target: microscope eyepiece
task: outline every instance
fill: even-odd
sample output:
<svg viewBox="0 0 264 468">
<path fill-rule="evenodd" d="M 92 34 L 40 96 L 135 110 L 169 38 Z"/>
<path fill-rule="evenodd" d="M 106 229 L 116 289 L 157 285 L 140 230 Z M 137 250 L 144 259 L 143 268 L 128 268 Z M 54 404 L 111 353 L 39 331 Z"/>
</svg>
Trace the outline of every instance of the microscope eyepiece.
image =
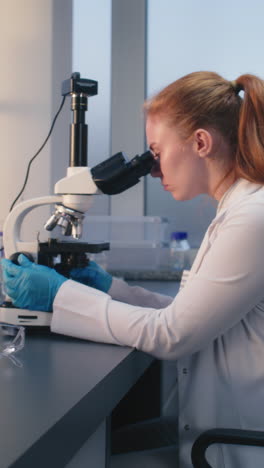
<svg viewBox="0 0 264 468">
<path fill-rule="evenodd" d="M 133 159 L 129 160 L 123 152 L 119 152 L 91 169 L 92 176 L 95 183 L 102 193 L 110 195 L 122 193 L 122 192 L 135 185 L 139 182 L 140 177 L 147 175 L 151 170 L 154 164 L 154 159 L 151 152 L 147 151 L 140 156 L 136 155 Z"/>
</svg>

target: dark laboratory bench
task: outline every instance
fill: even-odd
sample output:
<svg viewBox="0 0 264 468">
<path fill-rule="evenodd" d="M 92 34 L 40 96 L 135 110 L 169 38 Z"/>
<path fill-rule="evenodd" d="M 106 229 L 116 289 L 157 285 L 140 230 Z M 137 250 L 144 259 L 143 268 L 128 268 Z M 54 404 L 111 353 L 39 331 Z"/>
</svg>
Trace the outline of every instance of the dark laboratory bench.
<svg viewBox="0 0 264 468">
<path fill-rule="evenodd" d="M 90 468 L 102 468 L 106 466 L 109 455 L 109 417 L 116 406 L 135 384 L 153 364 L 155 359 L 147 354 L 125 347 L 93 343 L 49 333 L 28 332 L 24 349 L 16 354 L 18 364 L 5 357 L 0 360 L 1 385 L 0 400 L 1 433 L 0 442 L 0 468 L 80 468 L 86 466 Z M 154 282 L 146 282 L 143 286 L 166 293 L 172 292 L 172 285 L 167 287 Z"/>
</svg>

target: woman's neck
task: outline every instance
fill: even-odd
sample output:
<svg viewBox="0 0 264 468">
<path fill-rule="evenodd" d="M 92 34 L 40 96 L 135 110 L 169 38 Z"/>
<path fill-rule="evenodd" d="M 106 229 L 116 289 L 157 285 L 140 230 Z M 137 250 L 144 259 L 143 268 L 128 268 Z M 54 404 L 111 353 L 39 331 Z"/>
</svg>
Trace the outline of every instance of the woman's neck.
<svg viewBox="0 0 264 468">
<path fill-rule="evenodd" d="M 236 181 L 238 178 L 235 174 L 233 169 L 230 169 L 227 173 L 223 174 L 223 175 L 219 180 L 214 189 L 213 196 L 218 202 L 223 196 Z"/>
</svg>

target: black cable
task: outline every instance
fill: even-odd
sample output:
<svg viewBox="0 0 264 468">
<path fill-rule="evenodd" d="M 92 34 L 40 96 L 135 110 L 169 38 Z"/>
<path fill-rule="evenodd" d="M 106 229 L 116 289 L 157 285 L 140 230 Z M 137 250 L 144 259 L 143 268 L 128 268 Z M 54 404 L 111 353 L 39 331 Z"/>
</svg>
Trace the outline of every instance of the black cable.
<svg viewBox="0 0 264 468">
<path fill-rule="evenodd" d="M 46 138 L 43 143 L 39 149 L 31 159 L 28 164 L 27 170 L 23 186 L 19 193 L 11 205 L 9 212 L 12 211 L 13 208 L 15 204 L 19 198 L 22 194 L 26 186 L 28 179 L 31 166 L 31 165 L 35 159 L 42 150 L 46 144 L 53 130 L 56 121 L 63 107 L 65 100 L 66 96 L 63 96 L 60 106 L 54 118 L 48 134 Z"/>
</svg>

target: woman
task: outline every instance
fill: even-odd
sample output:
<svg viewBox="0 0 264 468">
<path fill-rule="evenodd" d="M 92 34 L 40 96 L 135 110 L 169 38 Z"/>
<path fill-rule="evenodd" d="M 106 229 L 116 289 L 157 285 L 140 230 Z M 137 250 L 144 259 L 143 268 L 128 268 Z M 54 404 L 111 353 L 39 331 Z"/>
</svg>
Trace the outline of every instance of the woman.
<svg viewBox="0 0 264 468">
<path fill-rule="evenodd" d="M 253 75 L 243 75 L 231 83 L 214 73 L 198 72 L 186 76 L 169 85 L 145 105 L 147 140 L 156 162 L 151 175 L 160 178 L 164 189 L 170 192 L 176 200 L 188 200 L 204 192 L 219 201 L 216 217 L 209 226 L 185 285 L 174 299 L 128 285 L 120 279 L 114 279 L 94 263 L 84 271 L 74 270 L 71 277 L 77 281 L 67 280 L 52 270 L 32 263 L 20 255 L 20 266 L 13 265 L 9 260 L 3 260 L 5 288 L 16 306 L 42 310 L 53 310 L 51 329 L 55 332 L 91 340 L 135 347 L 159 358 L 177 360 L 179 377 L 179 420 L 180 468 L 192 467 L 190 456 L 192 443 L 199 433 L 211 427 L 232 427 L 262 430 L 264 421 L 264 265 L 262 257 L 264 237 L 264 82 Z M 264 457 L 263 449 L 213 446 L 208 451 L 208 460 L 216 467 L 262 468 Z M 245 95 L 238 96 L 242 89 Z"/>
</svg>

